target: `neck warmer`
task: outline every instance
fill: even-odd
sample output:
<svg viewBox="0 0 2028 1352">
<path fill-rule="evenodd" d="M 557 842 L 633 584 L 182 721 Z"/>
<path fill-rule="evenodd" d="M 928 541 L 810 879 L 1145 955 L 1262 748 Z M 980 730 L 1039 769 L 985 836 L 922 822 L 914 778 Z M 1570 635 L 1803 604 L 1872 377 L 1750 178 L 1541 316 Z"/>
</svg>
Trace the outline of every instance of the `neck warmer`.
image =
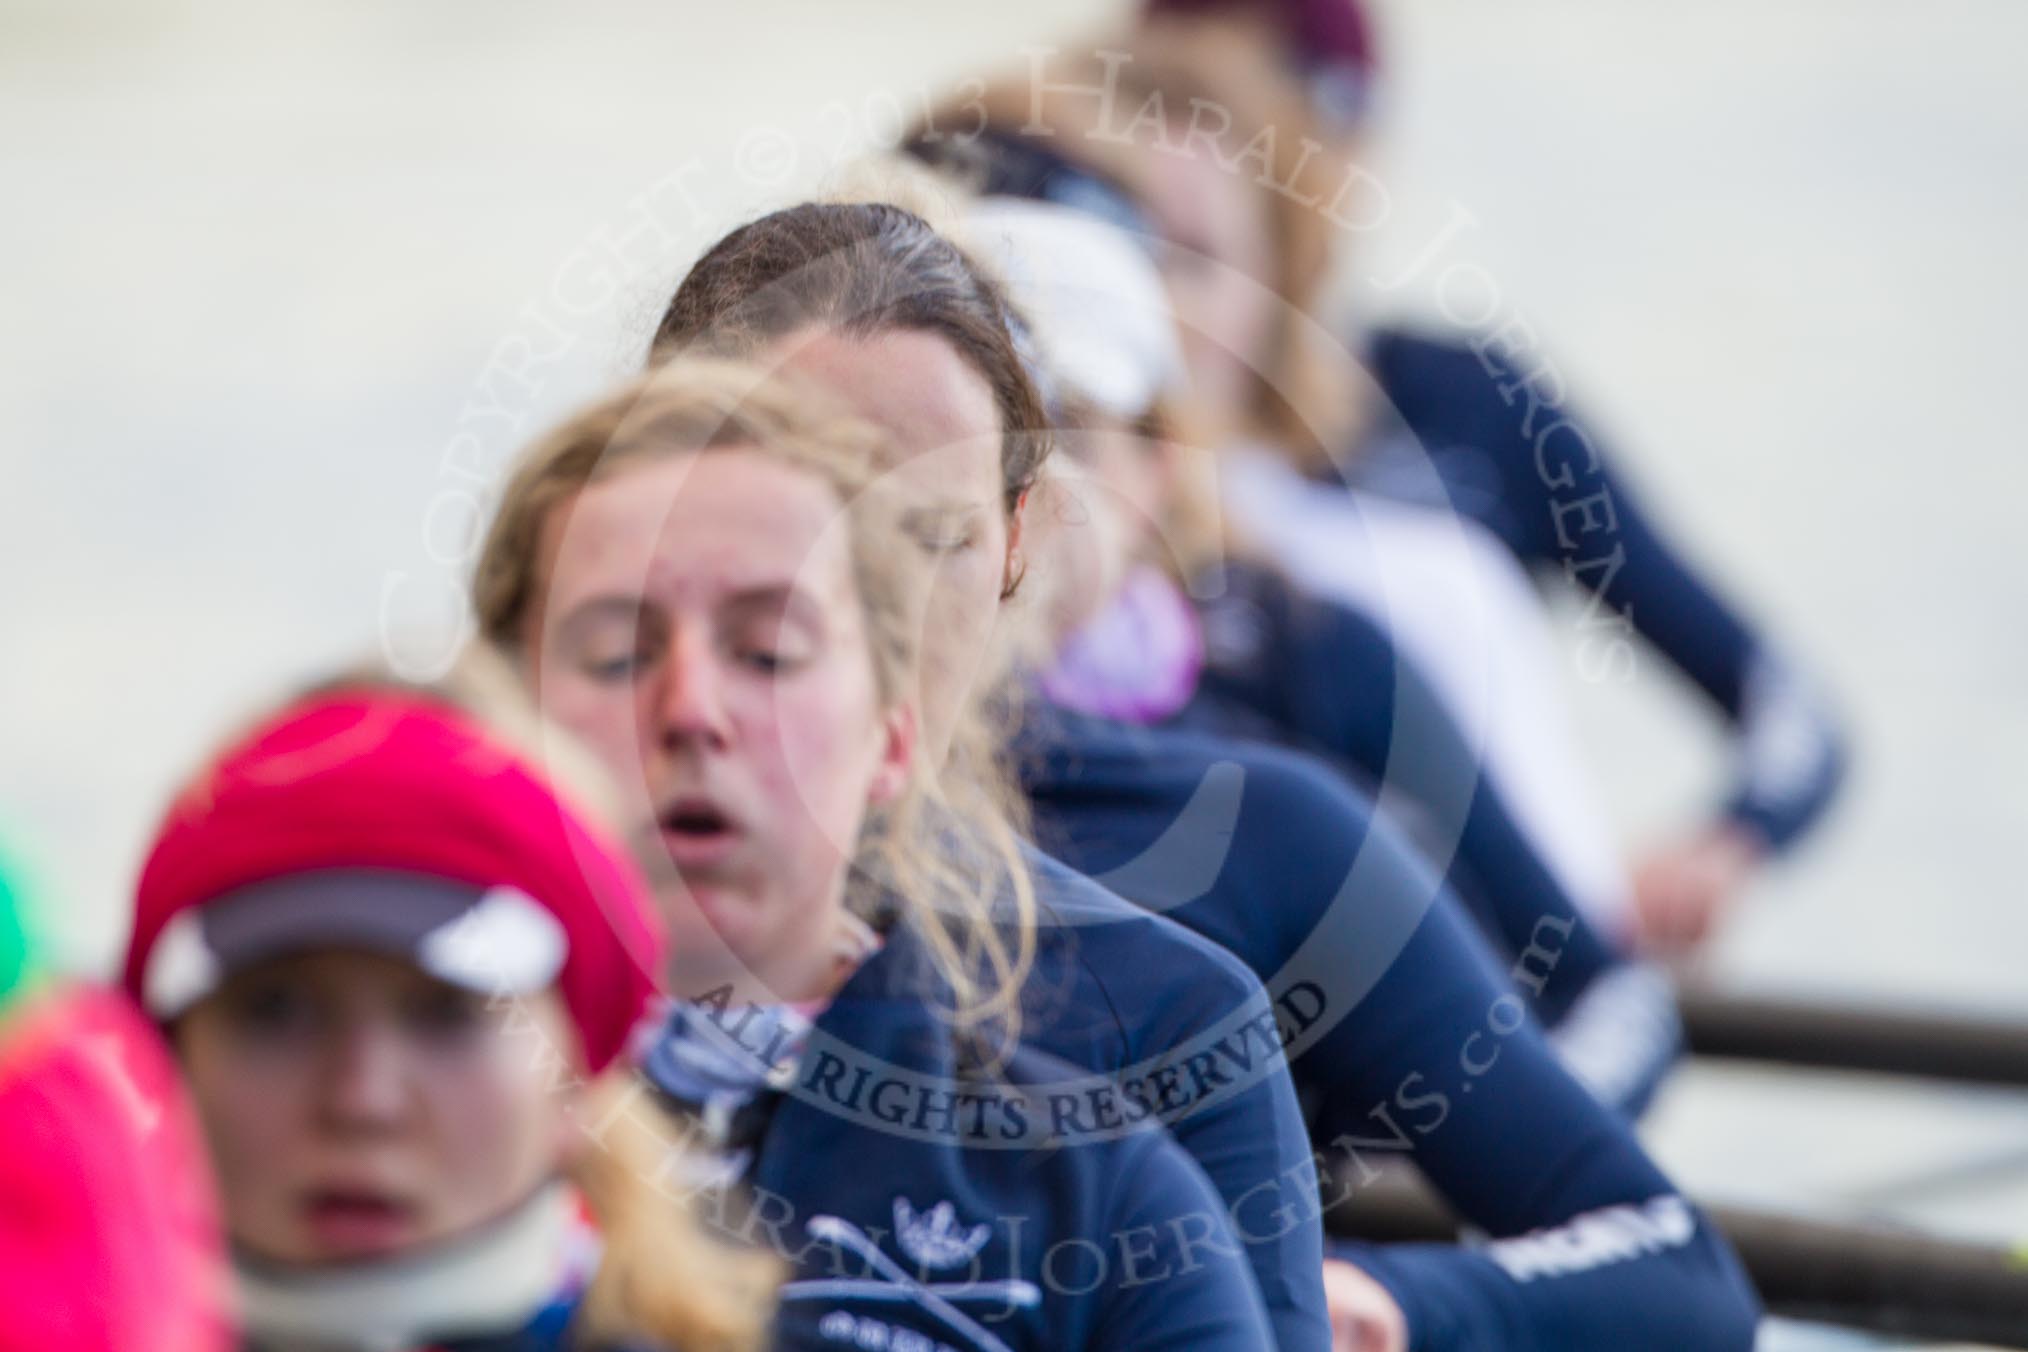
<svg viewBox="0 0 2028 1352">
<path fill-rule="evenodd" d="M 566 1185 L 555 1181 L 503 1218 L 472 1235 L 416 1255 L 317 1271 L 282 1271 L 241 1258 L 237 1263 L 243 1322 L 251 1342 L 263 1352 L 402 1352 L 448 1338 L 518 1330 L 588 1281 L 595 1245 Z"/>
<path fill-rule="evenodd" d="M 1179 712 L 1194 694 L 1205 660 L 1200 624 L 1190 602 L 1165 574 L 1145 564 L 1132 572 L 1113 601 L 1065 644 L 1053 666 L 1040 677 L 1041 689 L 1052 702 L 1073 711 L 1129 723 L 1157 723 Z"/>
<path fill-rule="evenodd" d="M 794 1083 L 820 1007 L 673 1001 L 649 1030 L 638 1055 L 640 1072 L 668 1103 L 695 1123 L 698 1131 L 692 1161 L 693 1183 L 714 1185 L 743 1179 L 783 1092 Z"/>
<path fill-rule="evenodd" d="M 702 1181 L 729 1181 L 743 1177 L 779 1099 L 794 1083 L 817 1020 L 831 1001 L 829 996 L 811 1002 L 737 1003 L 728 998 L 667 1000 L 637 1031 L 631 1058 L 665 1101 L 694 1121 L 701 1137 L 695 1167 Z M 832 951 L 838 986 L 844 986 L 869 957 L 885 946 L 883 937 L 849 912 L 841 913 Z"/>
</svg>

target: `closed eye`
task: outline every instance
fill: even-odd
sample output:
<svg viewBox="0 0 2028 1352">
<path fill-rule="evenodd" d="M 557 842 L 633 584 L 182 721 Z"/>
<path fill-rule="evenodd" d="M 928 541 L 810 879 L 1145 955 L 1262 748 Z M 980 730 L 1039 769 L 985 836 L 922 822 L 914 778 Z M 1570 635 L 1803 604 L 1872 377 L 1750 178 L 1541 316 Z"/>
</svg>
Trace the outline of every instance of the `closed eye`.
<svg viewBox="0 0 2028 1352">
<path fill-rule="evenodd" d="M 924 549 L 934 553 L 955 553 L 972 547 L 979 540 L 975 513 L 912 514 L 905 522 L 906 532 Z"/>
<path fill-rule="evenodd" d="M 615 684 L 636 679 L 643 669 L 654 662 L 667 643 L 667 624 L 659 612 L 633 597 L 599 597 L 576 608 L 555 630 L 549 646 L 584 676 L 598 683 Z"/>
<path fill-rule="evenodd" d="M 586 660 L 583 668 L 586 674 L 596 681 L 611 683 L 632 679 L 645 663 L 641 654 L 630 654 L 620 657 Z"/>
<path fill-rule="evenodd" d="M 764 676 L 776 676 L 797 669 L 813 658 L 823 647 L 827 627 L 822 608 L 808 596 L 791 588 L 769 588 L 742 595 L 727 605 L 721 617 L 724 653 L 742 668 Z"/>
</svg>

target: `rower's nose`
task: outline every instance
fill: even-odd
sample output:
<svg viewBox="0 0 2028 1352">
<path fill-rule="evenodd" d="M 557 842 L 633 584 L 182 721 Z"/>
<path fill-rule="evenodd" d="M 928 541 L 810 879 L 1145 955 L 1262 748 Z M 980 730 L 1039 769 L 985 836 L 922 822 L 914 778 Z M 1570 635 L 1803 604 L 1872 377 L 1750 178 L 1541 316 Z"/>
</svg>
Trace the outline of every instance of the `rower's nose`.
<svg viewBox="0 0 2028 1352">
<path fill-rule="evenodd" d="M 667 749 L 723 750 L 731 741 L 731 721 L 728 715 L 726 671 L 709 635 L 693 628 L 676 633 L 658 673 L 653 703 L 656 738 Z"/>
</svg>

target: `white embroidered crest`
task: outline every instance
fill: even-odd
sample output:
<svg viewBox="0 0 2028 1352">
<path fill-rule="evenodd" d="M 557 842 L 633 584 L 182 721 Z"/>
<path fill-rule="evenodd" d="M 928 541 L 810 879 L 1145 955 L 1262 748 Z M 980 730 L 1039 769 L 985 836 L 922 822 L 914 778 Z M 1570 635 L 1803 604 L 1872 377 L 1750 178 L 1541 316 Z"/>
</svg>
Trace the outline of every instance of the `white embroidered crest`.
<svg viewBox="0 0 2028 1352">
<path fill-rule="evenodd" d="M 926 1212 L 918 1212 L 905 1197 L 896 1196 L 893 1205 L 897 1241 L 902 1250 L 923 1269 L 934 1271 L 945 1270 L 969 1263 L 988 1242 L 991 1233 L 989 1225 L 979 1224 L 965 1231 L 957 1220 L 954 1205 L 948 1200 L 940 1201 Z"/>
<path fill-rule="evenodd" d="M 787 1282 L 779 1292 L 782 1301 L 849 1299 L 859 1301 L 904 1301 L 936 1317 L 980 1352 L 1013 1352 L 1003 1340 L 958 1308 L 958 1302 L 991 1301 L 1007 1310 L 1036 1308 L 1041 1302 L 1041 1291 L 1034 1283 L 1023 1280 L 927 1282 L 909 1274 L 883 1252 L 874 1238 L 858 1227 L 833 1215 L 813 1215 L 805 1229 L 811 1238 L 852 1253 L 866 1262 L 869 1276 L 856 1278 L 814 1278 Z M 904 1332 L 866 1314 L 835 1308 L 820 1317 L 819 1334 L 830 1341 L 850 1339 L 859 1347 L 888 1348 Z M 947 1231 L 953 1226 L 955 1210 L 947 1201 L 940 1206 L 946 1217 L 940 1224 L 916 1213 L 904 1199 L 896 1198 L 896 1218 L 906 1215 L 910 1225 L 936 1225 Z M 991 1231 L 982 1225 L 953 1243 L 975 1255 Z"/>
</svg>

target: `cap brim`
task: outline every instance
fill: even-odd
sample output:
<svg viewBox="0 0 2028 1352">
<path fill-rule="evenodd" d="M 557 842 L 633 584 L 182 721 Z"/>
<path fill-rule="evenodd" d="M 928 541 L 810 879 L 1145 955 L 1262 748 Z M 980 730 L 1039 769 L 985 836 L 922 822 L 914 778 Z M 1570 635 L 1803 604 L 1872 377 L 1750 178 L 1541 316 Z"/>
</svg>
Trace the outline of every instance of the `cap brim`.
<svg viewBox="0 0 2028 1352">
<path fill-rule="evenodd" d="M 214 991 L 227 976 L 260 962 L 316 949 L 342 948 L 381 953 L 407 960 L 429 976 L 457 987 L 489 993 L 530 994 L 554 983 L 569 952 L 563 925 L 537 901 L 511 886 L 484 888 L 461 882 L 400 871 L 342 870 L 293 875 L 249 885 L 177 916 L 158 938 L 142 981 L 145 1006 L 158 1018 L 173 1018 Z"/>
</svg>

